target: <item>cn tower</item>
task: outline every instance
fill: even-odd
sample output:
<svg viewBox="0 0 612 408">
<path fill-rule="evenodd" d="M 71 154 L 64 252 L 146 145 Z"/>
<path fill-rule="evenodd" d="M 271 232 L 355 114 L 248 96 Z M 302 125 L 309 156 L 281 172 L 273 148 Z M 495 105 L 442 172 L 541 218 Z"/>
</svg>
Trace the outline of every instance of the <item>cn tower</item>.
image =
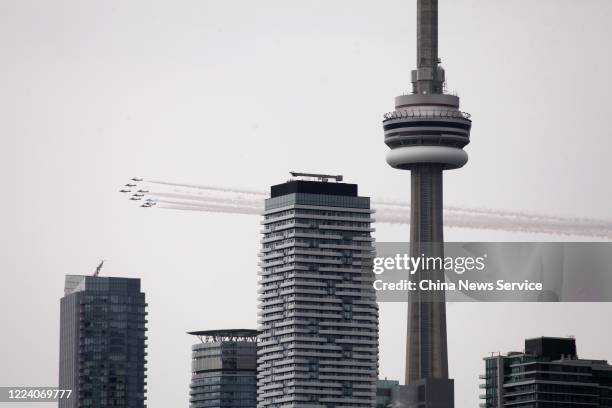
<svg viewBox="0 0 612 408">
<path fill-rule="evenodd" d="M 466 164 L 468 157 L 463 149 L 469 142 L 471 124 L 470 115 L 459 111 L 459 97 L 445 93 L 445 75 L 438 56 L 438 0 L 417 0 L 417 69 L 412 71 L 412 93 L 395 97 L 395 111 L 386 114 L 383 123 L 385 143 L 390 149 L 386 157 L 387 163 L 394 168 L 411 171 L 411 217 L 410 221 L 411 253 L 415 257 L 424 254 L 440 256 L 443 252 L 443 171 L 459 168 Z M 444 293 L 415 292 L 411 294 L 408 304 L 408 323 L 406 353 L 406 385 L 398 387 L 394 392 L 393 407 L 424 407 L 449 408 L 454 406 L 454 385 L 448 374 L 446 314 Z M 444 280 L 444 270 L 434 271 L 419 271 L 418 279 Z"/>
</svg>

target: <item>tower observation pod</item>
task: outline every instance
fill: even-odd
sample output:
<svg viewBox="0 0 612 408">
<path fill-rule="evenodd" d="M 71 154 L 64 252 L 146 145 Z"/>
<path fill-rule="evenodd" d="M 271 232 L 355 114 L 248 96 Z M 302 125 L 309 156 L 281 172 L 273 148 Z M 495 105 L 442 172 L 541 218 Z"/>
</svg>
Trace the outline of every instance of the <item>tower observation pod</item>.
<svg viewBox="0 0 612 408">
<path fill-rule="evenodd" d="M 395 111 L 385 114 L 383 123 L 385 142 L 390 149 L 386 157 L 387 163 L 394 168 L 406 170 L 418 170 L 419 166 L 425 165 L 429 166 L 434 165 L 443 170 L 460 168 L 467 163 L 468 155 L 463 149 L 469 142 L 471 124 L 470 115 L 459 110 L 459 98 L 453 95 L 441 94 L 412 94 L 395 97 Z M 414 78 L 418 71 L 413 71 Z"/>
<path fill-rule="evenodd" d="M 395 110 L 383 116 L 384 142 L 390 149 L 386 156 L 386 161 L 392 168 L 411 171 L 411 213 L 410 226 L 411 256 L 443 256 L 443 171 L 460 168 L 467 163 L 468 155 L 463 149 L 470 142 L 471 116 L 459 110 L 459 97 L 445 93 L 445 74 L 438 57 L 438 0 L 417 0 L 417 69 L 412 71 L 412 94 L 395 97 Z M 449 378 L 448 368 L 445 296 L 442 290 L 434 294 L 418 291 L 411 292 L 408 302 L 408 311 L 406 353 L 406 374 L 405 385 L 395 387 L 392 391 L 392 407 L 413 408 L 454 408 L 454 382 Z M 444 280 L 444 270 L 416 271 L 416 279 Z"/>
</svg>

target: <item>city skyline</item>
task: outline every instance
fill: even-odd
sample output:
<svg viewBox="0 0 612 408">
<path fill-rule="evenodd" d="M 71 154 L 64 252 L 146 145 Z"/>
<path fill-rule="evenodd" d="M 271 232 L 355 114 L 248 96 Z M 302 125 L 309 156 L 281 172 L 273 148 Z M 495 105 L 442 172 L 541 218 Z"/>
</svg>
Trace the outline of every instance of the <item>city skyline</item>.
<svg viewBox="0 0 612 408">
<path fill-rule="evenodd" d="M 261 189 L 292 168 L 340 172 L 358 183 L 368 196 L 407 199 L 397 188 L 406 177 L 369 158 L 384 155 L 377 114 L 401 88 L 413 59 L 411 3 L 389 2 L 375 8 L 365 2 L 293 4 L 271 3 L 269 13 L 248 4 L 183 3 L 168 8 L 159 4 L 87 5 L 65 1 L 66 8 L 7 1 L 2 23 L 4 52 L 3 135 L 2 182 L 8 192 L 3 202 L 2 263 L 7 288 L 28 288 L 6 292 L 2 298 L 1 324 L 8 329 L 3 345 L 12 352 L 5 361 L 12 371 L 1 376 L 0 382 L 51 384 L 57 373 L 57 356 L 40 348 L 40 331 L 52 351 L 58 346 L 57 309 L 41 315 L 29 297 L 44 305 L 56 304 L 64 273 L 88 274 L 102 257 L 107 260 L 105 275 L 141 277 L 155 313 L 154 326 L 167 328 L 168 333 L 150 332 L 151 401 L 163 406 L 186 397 L 190 344 L 183 332 L 194 327 L 225 327 L 219 315 L 179 314 L 179 310 L 210 308 L 229 296 L 248 308 L 255 304 L 258 225 L 257 217 L 210 214 L 154 213 L 128 208 L 115 191 L 126 176 L 136 174 Z M 612 168 L 606 154 L 611 142 L 605 135 L 610 77 L 606 74 L 611 55 L 604 42 L 611 34 L 605 18 L 611 11 L 610 2 L 592 1 L 589 7 L 576 7 L 569 1 L 517 2 L 445 2 L 441 18 L 447 28 L 466 23 L 465 35 L 449 36 L 443 52 L 452 88 L 460 83 L 463 102 L 478 119 L 470 165 L 449 180 L 448 202 L 473 206 L 609 217 L 610 194 L 604 187 Z M 449 347 L 451 376 L 461 367 L 467 378 L 457 404 L 477 402 L 477 393 L 469 384 L 476 383 L 483 352 L 509 349 L 523 338 L 540 334 L 577 335 L 590 355 L 610 358 L 609 350 L 582 316 L 610 312 L 609 305 L 511 305 L 487 305 L 487 311 L 470 304 L 449 306 Z M 402 357 L 383 350 L 401 349 L 393 323 L 406 318 L 391 304 L 381 308 L 381 375 L 403 378 Z M 452 229 L 445 231 L 449 240 L 555 240 L 559 237 Z M 503 313 L 509 321 L 517 321 L 527 310 L 541 323 L 524 322 L 520 332 L 505 340 L 489 332 L 504 326 L 495 314 Z M 582 70 L 582 62 L 595 55 L 599 58 L 592 68 L 600 86 L 586 90 L 574 79 Z M 293 160 L 286 159 L 296 147 L 286 139 L 287 122 L 303 112 L 312 118 L 292 135 L 302 154 Z M 452 357 L 471 314 L 484 326 L 473 325 L 473 335 L 462 356 Z M 225 247 L 213 259 L 203 250 L 231 237 L 245 255 L 237 257 Z M 405 228 L 385 224 L 376 231 L 377 240 L 398 241 L 404 237 Z M 254 327 L 255 317 L 233 309 L 224 316 L 245 327 Z M 173 380 L 176 394 L 161 392 L 164 370 L 186 374 Z M 161 350 L 173 343 L 184 355 L 176 361 L 152 350 Z M 240 224 L 241 236 L 230 236 L 224 229 L 229 223 Z M 22 365 L 26 355 L 40 363 L 35 373 Z M 201 297 L 202 286 L 228 288 L 223 297 L 213 290 Z M 244 100 L 253 108 L 238 111 L 233 103 Z M 276 162 L 261 164 L 263 154 L 275 154 Z M 556 323 L 548 316 L 567 314 L 567 321 Z M 544 76 L 534 75 L 534 64 L 547 72 Z M 200 286 L 184 288 L 184 281 L 202 282 Z M 340 154 L 349 141 L 352 154 Z M 237 143 L 232 133 L 248 134 Z M 166 292 L 183 294 L 180 302 Z"/>
<path fill-rule="evenodd" d="M 122 353 L 123 346 L 130 345 L 127 359 L 133 362 L 147 355 L 144 340 L 141 346 L 124 341 L 126 317 L 128 331 L 141 331 L 144 337 L 146 320 L 139 321 L 146 307 L 139 279 L 99 276 L 101 263 L 92 275 L 66 275 L 64 296 L 61 300 L 60 389 L 71 389 L 75 394 L 74 398 L 60 401 L 61 406 L 72 407 L 76 397 L 80 400 L 107 398 L 115 404 L 122 404 L 122 399 L 134 395 L 130 377 L 136 380 L 146 378 L 144 365 L 142 374 L 130 373 L 122 380 L 123 360 L 112 359 L 112 353 Z M 568 392 L 588 404 L 595 403 L 603 404 L 612 396 L 607 389 L 612 382 L 611 368 L 605 359 L 579 358 L 574 335 L 568 338 L 540 336 L 525 340 L 523 351 L 511 351 L 506 355 L 491 353 L 491 357 L 485 357 L 487 373 L 478 377 L 486 383 L 478 387 L 487 391 L 478 397 L 485 400 L 486 407 L 500 407 L 517 403 L 516 391 L 528 391 L 539 401 L 549 393 Z M 187 332 L 201 341 L 192 346 L 192 378 L 190 386 L 191 406 L 254 406 L 257 374 L 256 366 L 257 354 L 266 358 L 271 338 L 264 327 L 263 331 L 251 329 L 218 329 Z M 268 229 L 282 232 L 284 224 L 269 224 L 275 217 L 286 218 L 278 205 L 289 201 L 285 193 L 292 190 L 311 200 L 317 195 L 312 194 L 317 187 L 313 185 L 300 187 L 297 180 L 274 186 L 278 199 L 270 211 L 274 218 L 268 220 Z M 376 406 L 391 399 L 392 391 L 399 381 L 376 378 Z M 277 369 L 264 363 L 262 372 L 277 372 L 289 379 L 299 375 L 301 369 Z M 337 187 L 318 181 L 325 194 L 351 185 L 345 184 Z M 513 371 L 514 364 L 524 367 L 536 364 L 535 375 L 531 370 Z M 323 200 L 347 200 L 334 193 Z M 70 379 L 74 372 L 80 372 L 78 386 Z M 312 351 L 329 352 L 329 347 L 315 346 Z M 593 381 L 578 381 L 575 375 L 592 377 Z M 95 380 L 96 375 L 110 376 L 101 382 Z M 519 375 L 526 377 L 518 382 L 509 379 Z M 582 391 L 593 388 L 597 393 L 587 395 Z M 310 334 L 314 326 L 312 322 L 305 326 Z M 539 367 L 543 364 L 552 365 L 550 371 Z M 310 372 L 313 363 L 311 358 L 306 370 Z M 75 359 L 75 344 L 81 357 Z M 324 319 L 319 319 L 321 325 L 329 326 Z M 104 358 L 91 358 L 92 352 Z M 110 338 L 103 333 L 109 327 Z M 281 329 L 283 337 L 289 332 L 285 329 Z M 282 346 L 283 351 L 296 348 Z M 82 375 L 89 376 L 89 380 L 81 380 Z M 108 370 L 95 374 L 99 368 Z M 281 288 L 289 287 L 285 280 Z M 548 384 L 557 384 L 552 388 L 546 388 Z M 75 343 L 72 338 L 82 339 Z M 351 352 L 359 351 L 352 346 Z M 500 364 L 505 370 L 499 371 Z M 137 336 L 133 340 L 143 339 Z"/>
</svg>

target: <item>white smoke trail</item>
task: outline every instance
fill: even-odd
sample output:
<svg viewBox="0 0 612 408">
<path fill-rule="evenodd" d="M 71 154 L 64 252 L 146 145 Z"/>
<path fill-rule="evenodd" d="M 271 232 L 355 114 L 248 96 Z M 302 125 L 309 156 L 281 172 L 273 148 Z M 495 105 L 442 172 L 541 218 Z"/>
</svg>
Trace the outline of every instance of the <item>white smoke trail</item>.
<svg viewBox="0 0 612 408">
<path fill-rule="evenodd" d="M 498 215 L 504 217 L 518 217 L 530 219 L 552 220 L 556 220 L 564 222 L 602 222 L 599 220 L 592 220 L 585 218 L 571 218 L 533 213 L 481 208 L 458 207 L 452 206 L 445 206 L 445 211 L 450 212 L 456 212 L 474 214 L 483 214 Z M 205 191 L 216 191 L 220 192 L 244 194 L 253 196 L 263 199 L 267 198 L 266 193 L 261 191 L 229 188 L 214 186 L 183 183 L 177 183 L 161 181 L 153 181 L 147 180 L 148 182 L 153 183 L 172 186 L 197 189 Z M 395 206 L 409 209 L 411 204 L 396 200 L 386 199 L 384 200 L 374 201 L 372 205 L 379 206 Z M 612 220 L 608 224 L 612 227 Z"/>
<path fill-rule="evenodd" d="M 565 222 L 571 221 L 577 223 L 593 221 L 600 222 L 599 220 L 590 220 L 586 218 L 571 218 L 533 213 L 483 208 L 473 208 L 465 207 L 445 206 L 445 211 L 475 214 L 483 214 L 498 215 L 504 217 L 519 217 L 531 219 L 554 220 Z M 160 181 L 147 180 L 147 182 L 156 184 L 208 191 L 215 191 L 229 193 L 247 194 L 261 199 L 267 198 L 266 193 L 262 191 L 241 189 L 237 189 L 206 185 L 200 185 L 185 183 L 179 183 Z M 409 209 L 411 204 L 401 201 L 390 199 L 375 201 L 372 205 L 383 206 L 397 206 Z M 612 228 L 612 221 L 610 225 Z"/>
<path fill-rule="evenodd" d="M 450 206 L 444 208 L 445 225 L 451 227 L 551 234 L 612 238 L 612 221 L 581 218 L 573 218 L 532 213 L 507 211 L 491 209 L 482 209 Z M 177 187 L 173 192 L 152 191 L 145 193 L 155 201 L 165 205 L 155 207 L 167 209 L 224 213 L 261 214 L 263 210 L 263 202 L 267 195 L 260 191 L 181 183 L 146 180 L 146 182 L 160 186 Z M 410 217 L 410 205 L 401 201 L 386 200 L 373 202 L 377 222 L 408 224 Z"/>
<path fill-rule="evenodd" d="M 178 183 L 162 181 L 150 180 L 145 180 L 146 182 L 155 184 L 164 185 L 197 189 L 218 191 L 234 193 L 240 193 L 261 195 L 264 196 L 266 192 L 252 190 L 238 189 L 234 189 L 216 186 L 199 185 L 184 183 Z"/>
<path fill-rule="evenodd" d="M 206 206 L 195 207 L 197 206 L 168 205 L 163 205 L 156 208 L 165 209 L 187 211 L 211 212 L 227 214 L 240 214 L 251 215 L 256 214 L 250 208 L 230 207 Z"/>
<path fill-rule="evenodd" d="M 197 203 L 208 202 L 228 203 L 228 197 L 218 197 L 207 195 L 198 195 L 175 193 L 151 192 L 146 194 L 151 197 L 157 197 L 179 199 L 193 201 Z M 235 203 L 251 204 L 256 205 L 262 207 L 262 199 L 248 199 L 243 197 L 235 196 L 232 197 L 230 202 Z M 154 199 L 155 201 L 159 201 L 161 199 Z"/>
</svg>

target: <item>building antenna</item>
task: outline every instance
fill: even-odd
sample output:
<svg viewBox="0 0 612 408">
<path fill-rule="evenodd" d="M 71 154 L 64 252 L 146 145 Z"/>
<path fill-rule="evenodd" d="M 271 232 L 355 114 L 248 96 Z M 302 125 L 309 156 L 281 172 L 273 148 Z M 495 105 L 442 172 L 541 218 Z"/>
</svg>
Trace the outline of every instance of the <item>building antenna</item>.
<svg viewBox="0 0 612 408">
<path fill-rule="evenodd" d="M 97 266 L 93 275 L 94 277 L 98 276 L 104 264 L 105 260 L 101 260 L 100 264 Z"/>
</svg>

